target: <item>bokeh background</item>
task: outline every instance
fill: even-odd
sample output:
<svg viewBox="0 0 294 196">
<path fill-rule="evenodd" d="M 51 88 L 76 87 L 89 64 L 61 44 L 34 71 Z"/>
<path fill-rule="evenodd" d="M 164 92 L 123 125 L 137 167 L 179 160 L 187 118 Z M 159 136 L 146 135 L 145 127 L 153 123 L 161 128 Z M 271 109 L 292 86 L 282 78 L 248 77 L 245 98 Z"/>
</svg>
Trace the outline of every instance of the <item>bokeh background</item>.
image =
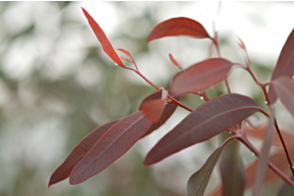
<svg viewBox="0 0 294 196">
<path fill-rule="evenodd" d="M 155 132 L 140 141 L 125 155 L 100 174 L 79 185 L 71 186 L 67 180 L 47 188 L 48 182 L 52 173 L 62 162 L 76 144 L 93 129 L 106 122 L 123 117 L 137 110 L 142 99 L 155 90 L 133 73 L 116 66 L 103 52 L 100 45 L 82 13 L 81 6 L 87 10 L 101 26 L 115 48 L 123 48 L 131 52 L 142 73 L 154 83 L 160 86 L 166 87 L 170 78 L 179 71 L 169 60 L 168 54 L 171 53 L 184 68 L 207 58 L 210 44 L 209 40 L 201 40 L 184 37 L 171 37 L 157 40 L 147 44 L 146 39 L 149 33 L 156 24 L 169 18 L 183 16 L 192 18 L 202 23 L 209 33 L 213 36 L 212 21 L 214 21 L 219 34 L 222 56 L 234 62 L 245 64 L 243 55 L 237 44 L 238 36 L 245 42 L 254 71 L 263 83 L 268 81 L 285 40 L 293 28 L 294 2 L 223 2 L 218 13 L 219 3 L 195 2 L 0 2 L 0 196 L 50 196 L 54 195 L 89 196 L 178 196 L 186 195 L 186 184 L 190 175 L 199 169 L 218 144 L 218 138 L 213 138 L 206 142 L 184 150 L 150 167 L 144 167 L 142 163 L 145 155 L 157 141 L 188 113 L 179 107 L 169 121 Z M 265 108 L 262 94 L 247 72 L 237 68 L 230 73 L 229 81 L 233 92 L 251 96 Z M 293 119 L 278 101 L 276 108 L 280 126 L 289 129 L 293 129 Z M 193 95 L 182 98 L 183 102 L 194 109 L 204 101 Z M 207 91 L 208 96 L 212 98 L 227 92 L 222 83 Z M 220 180 L 216 169 L 208 186 L 207 192 L 215 187 Z M 255 159 L 248 150 L 241 148 L 245 164 Z M 261 124 L 265 122 L 264 118 L 256 114 Z"/>
</svg>

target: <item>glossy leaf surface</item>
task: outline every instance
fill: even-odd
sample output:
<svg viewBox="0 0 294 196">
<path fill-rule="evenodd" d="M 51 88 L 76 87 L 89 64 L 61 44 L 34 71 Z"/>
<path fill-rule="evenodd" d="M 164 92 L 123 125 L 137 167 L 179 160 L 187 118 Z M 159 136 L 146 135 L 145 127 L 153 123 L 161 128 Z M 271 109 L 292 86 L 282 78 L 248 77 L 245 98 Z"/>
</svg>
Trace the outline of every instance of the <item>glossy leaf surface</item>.
<svg viewBox="0 0 294 196">
<path fill-rule="evenodd" d="M 148 120 L 146 118 L 143 113 L 140 111 L 132 114 L 122 119 L 109 129 L 95 144 L 92 148 L 85 156 L 82 160 L 78 162 L 72 171 L 70 177 L 70 184 L 76 184 L 80 183 L 97 174 L 103 170 L 116 160 L 126 153 L 140 138 L 144 133 L 148 130 L 152 123 Z"/>
<path fill-rule="evenodd" d="M 240 157 L 240 152 L 239 147 L 240 149 L 240 144 L 238 140 L 232 140 L 226 144 L 223 148 L 222 152 L 219 159 L 219 165 L 221 176 L 223 189 L 222 190 L 222 195 L 229 196 L 243 196 L 245 189 L 245 171 L 241 156 Z M 222 139 L 224 141 L 231 136 L 231 134 L 227 132 L 221 133 Z"/>
<path fill-rule="evenodd" d="M 96 36 L 101 44 L 104 51 L 115 63 L 122 67 L 124 67 L 124 66 L 120 59 L 116 53 L 108 39 L 105 34 L 101 28 L 98 24 L 86 10 L 82 8 L 84 14 L 88 20 L 89 23 Z"/>
<path fill-rule="evenodd" d="M 179 93 L 183 93 L 187 91 L 201 91 L 209 88 L 225 79 L 228 75 L 231 69 L 234 64 L 222 58 L 212 58 L 199 63 L 193 65 L 187 69 L 183 72 L 180 73 L 175 76 L 172 82 L 172 91 L 177 94 Z"/>
<path fill-rule="evenodd" d="M 257 196 L 261 195 L 262 186 L 266 172 L 271 145 L 272 145 L 274 128 L 274 112 L 272 111 L 270 116 L 266 133 L 262 147 L 259 155 L 257 167 L 255 175 L 255 181 L 252 193 L 253 193 L 253 196 Z"/>
<path fill-rule="evenodd" d="M 294 29 L 293 29 L 286 41 L 281 52 L 275 68 L 272 75 L 271 80 L 272 81 L 276 79 L 281 76 L 287 76 L 291 78 L 293 77 L 294 73 Z M 273 89 L 272 85 L 270 85 L 268 95 L 271 104 L 272 104 L 277 100 L 277 96 L 274 89 Z"/>
<path fill-rule="evenodd" d="M 198 38 L 210 38 L 210 37 L 202 25 L 198 22 L 192 19 L 183 17 L 178 17 L 180 18 L 173 18 L 162 22 L 155 26 L 148 36 L 147 38 L 147 42 L 164 37 L 171 36 L 190 36 Z"/>
<path fill-rule="evenodd" d="M 167 121 L 174 112 L 176 110 L 177 106 L 176 104 L 167 103 L 165 106 L 161 116 L 158 122 L 152 124 L 150 128 L 148 130 L 142 137 L 144 137 L 152 132 L 158 128 Z M 153 100 L 160 99 L 162 92 L 161 94 L 160 90 L 149 95 L 144 99 L 139 107 L 139 110 L 142 110 L 142 104 L 143 106 L 145 102 Z M 176 97 L 177 100 L 179 100 L 179 97 Z"/>
<path fill-rule="evenodd" d="M 205 163 L 202 168 L 195 173 L 189 178 L 187 187 L 188 195 L 189 196 L 201 196 L 203 195 L 209 180 L 212 172 L 217 162 L 222 149 L 222 147 L 219 147 L 212 153 Z"/>
<path fill-rule="evenodd" d="M 70 176 L 70 174 L 74 166 L 82 159 L 98 140 L 109 128 L 115 124 L 119 120 L 115 120 L 104 124 L 97 128 L 80 141 L 78 145 L 75 146 L 75 147 L 62 164 L 55 170 L 51 176 L 49 183 L 49 187 L 53 184 L 57 183 L 65 179 Z"/>
<path fill-rule="evenodd" d="M 288 110 L 292 115 L 294 118 L 294 83 L 293 79 L 288 77 L 282 76 L 272 81 L 272 85 L 275 90 L 276 93 L 280 99 L 282 103 Z"/>
<path fill-rule="evenodd" d="M 236 94 L 228 94 L 216 98 L 202 105 L 195 110 L 191 113 L 172 130 L 163 137 L 151 150 L 147 155 L 144 162 L 145 165 L 150 165 L 155 163 L 181 150 L 190 146 L 209 139 L 214 136 L 218 134 L 235 125 L 244 119 L 248 117 L 259 110 L 261 109 L 256 102 L 252 99 L 248 97 L 242 95 Z"/>
</svg>

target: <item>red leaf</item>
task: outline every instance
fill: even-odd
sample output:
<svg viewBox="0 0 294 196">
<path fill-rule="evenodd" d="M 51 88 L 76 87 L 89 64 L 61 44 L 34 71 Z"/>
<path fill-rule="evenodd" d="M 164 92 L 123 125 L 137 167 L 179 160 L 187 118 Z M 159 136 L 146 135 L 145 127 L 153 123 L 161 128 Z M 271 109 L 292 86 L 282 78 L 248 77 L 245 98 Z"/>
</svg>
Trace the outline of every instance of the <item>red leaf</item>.
<svg viewBox="0 0 294 196">
<path fill-rule="evenodd" d="M 183 72 L 180 73 L 175 76 L 172 82 L 172 89 L 175 94 L 182 93 L 189 91 L 201 91 L 211 87 L 226 78 L 234 64 L 224 59 L 220 58 L 212 58 L 199 63 L 193 65 L 187 69 Z"/>
<path fill-rule="evenodd" d="M 165 123 L 167 119 L 169 119 L 172 114 L 173 114 L 177 107 L 177 105 L 175 104 L 167 103 L 165 106 L 161 116 L 158 122 L 152 124 L 152 125 L 148 130 L 142 137 L 144 137 L 152 132 L 158 128 L 163 124 Z M 142 110 L 142 105 L 146 102 L 152 100 L 158 99 L 161 98 L 161 94 L 163 94 L 159 91 L 158 91 L 151 94 L 146 97 L 145 98 L 142 102 L 139 108 L 139 110 Z M 180 100 L 178 99 L 180 98 L 176 97 L 177 100 Z"/>
<path fill-rule="evenodd" d="M 168 36 L 177 36 L 182 35 L 187 36 L 191 36 L 199 38 L 210 38 L 210 37 L 202 25 L 198 22 L 189 18 L 181 17 L 177 18 L 173 18 L 160 23 L 156 26 L 152 30 L 147 38 L 147 42 L 149 42 L 153 40 Z"/>
<path fill-rule="evenodd" d="M 115 63 L 122 67 L 124 67 L 124 66 L 120 59 L 116 53 L 108 39 L 105 34 L 101 28 L 91 16 L 86 10 L 82 8 L 84 14 L 88 20 L 89 23 L 96 36 L 101 44 L 104 51 Z"/>
<path fill-rule="evenodd" d="M 271 145 L 272 145 L 274 128 L 274 111 L 272 111 L 270 116 L 266 133 L 262 147 L 260 153 L 258 160 L 257 166 L 255 174 L 255 182 L 252 193 L 253 193 L 253 196 L 258 196 L 261 194 L 261 190 L 262 186 L 265 176 L 268 163 L 269 156 Z"/>
<path fill-rule="evenodd" d="M 51 176 L 49 183 L 49 187 L 54 184 L 59 182 L 65 179 L 70 176 L 70 174 L 73 168 L 87 153 L 93 146 L 96 142 L 111 126 L 115 124 L 119 120 L 116 120 L 109 122 L 97 128 L 80 141 L 78 145 L 75 146 L 75 147 L 62 164 L 55 170 Z"/>
<path fill-rule="evenodd" d="M 279 57 L 277 64 L 272 74 L 271 81 L 275 80 L 276 79 L 280 76 L 284 76 L 293 77 L 294 73 L 294 29 L 293 29 L 284 45 Z M 272 104 L 277 100 L 277 96 L 273 88 L 272 89 L 272 85 L 270 85 L 268 95 L 270 103 Z"/>
<path fill-rule="evenodd" d="M 247 135 L 253 137 L 263 140 L 265 136 L 266 130 L 266 126 L 260 126 L 256 128 L 253 128 L 248 126 L 248 127 L 245 128 L 245 131 Z M 294 149 L 294 142 L 293 144 L 294 139 L 294 135 L 289 133 L 285 131 L 281 131 L 282 136 L 285 142 L 288 149 Z M 278 134 L 276 133 L 278 132 L 274 132 L 273 145 L 280 147 L 282 147 L 282 144 Z"/>
<path fill-rule="evenodd" d="M 178 63 L 174 58 L 172 55 L 172 54 L 169 53 L 169 57 L 172 63 L 177 66 L 180 67 Z"/>
<path fill-rule="evenodd" d="M 142 110 L 145 115 L 147 119 L 153 122 L 158 122 L 162 114 L 165 107 L 165 104 L 166 100 L 160 99 L 154 99 L 156 100 L 152 100 L 144 102 L 141 107 L 142 107 Z"/>
<path fill-rule="evenodd" d="M 92 148 L 85 156 L 82 160 L 79 161 L 73 169 L 70 175 L 70 180 L 69 180 L 72 185 L 81 183 L 84 181 L 97 174 L 106 168 L 112 163 L 126 153 L 140 138 L 144 133 L 148 130 L 152 123 L 146 119 L 143 113 L 139 111 L 132 114 L 122 119 L 109 129 L 102 136 L 95 144 Z"/>
<path fill-rule="evenodd" d="M 131 54 L 127 51 L 123 49 L 115 49 L 121 51 L 122 52 L 129 57 L 132 58 Z"/>
<path fill-rule="evenodd" d="M 282 76 L 272 81 L 271 83 L 277 95 L 280 99 L 282 103 L 288 110 L 292 115 L 294 118 L 294 82 L 292 78 L 288 78 L 287 76 Z"/>
<path fill-rule="evenodd" d="M 144 162 L 145 165 L 150 165 L 160 161 L 168 156 L 177 152 L 192 145 L 202 142 L 218 134 L 235 125 L 244 119 L 261 109 L 257 103 L 252 99 L 248 97 L 236 94 L 228 94 L 216 98 L 206 103 L 199 107 L 190 114 L 172 130 L 163 137 L 151 150 L 147 155 Z"/>
</svg>

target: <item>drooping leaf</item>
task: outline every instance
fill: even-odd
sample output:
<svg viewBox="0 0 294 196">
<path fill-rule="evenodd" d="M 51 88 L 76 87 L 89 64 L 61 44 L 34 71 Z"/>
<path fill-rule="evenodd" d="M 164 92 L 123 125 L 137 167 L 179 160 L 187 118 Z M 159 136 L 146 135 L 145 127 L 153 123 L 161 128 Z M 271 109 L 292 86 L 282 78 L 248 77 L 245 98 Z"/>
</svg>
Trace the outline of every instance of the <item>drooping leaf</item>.
<svg viewBox="0 0 294 196">
<path fill-rule="evenodd" d="M 97 141 L 90 151 L 85 155 L 83 159 L 78 162 L 71 172 L 69 181 L 72 185 L 81 183 L 84 181 L 97 174 L 106 168 L 112 163 L 126 153 L 140 138 L 144 133 L 148 130 L 152 123 L 147 119 L 141 111 L 138 111 L 122 119 L 104 133 L 101 138 Z"/>
<path fill-rule="evenodd" d="M 280 150 L 275 153 L 269 157 L 269 161 L 275 165 L 280 171 L 284 173 L 289 169 L 289 165 L 287 159 L 283 150 Z M 245 189 L 247 190 L 252 188 L 253 187 L 256 169 L 256 168 L 258 160 L 257 158 L 255 161 L 246 166 L 245 170 L 246 176 L 246 180 Z M 273 182 L 279 179 L 279 176 L 268 167 L 267 166 L 266 174 L 263 182 L 263 186 L 264 186 Z M 222 187 L 223 186 L 219 185 L 209 193 L 208 196 L 222 196 Z"/>
<path fill-rule="evenodd" d="M 127 51 L 123 49 L 115 49 L 121 51 L 122 52 L 129 57 L 132 58 L 131 54 Z"/>
<path fill-rule="evenodd" d="M 262 125 L 261 126 L 254 128 L 247 126 L 245 127 L 245 131 L 247 135 L 255 138 L 263 140 L 265 136 L 266 130 L 266 126 Z M 285 143 L 287 148 L 290 149 L 294 149 L 294 142 L 293 144 L 294 138 L 294 134 L 290 134 L 289 132 L 283 131 L 281 129 L 281 134 Z M 277 146 L 278 147 L 282 147 L 282 145 L 281 141 L 277 132 L 274 132 L 273 139 L 273 145 Z"/>
<path fill-rule="evenodd" d="M 255 174 L 255 181 L 252 193 L 253 193 L 253 196 L 258 196 L 261 194 L 262 186 L 266 173 L 271 145 L 272 145 L 274 128 L 274 111 L 272 111 L 270 116 L 267 129 L 266 134 L 260 153 L 258 160 L 257 166 Z"/>
<path fill-rule="evenodd" d="M 173 129 L 162 138 L 151 150 L 147 155 L 144 162 L 145 165 L 150 165 L 160 161 L 170 155 L 190 146 L 209 139 L 214 136 L 237 124 L 251 115 L 261 109 L 257 103 L 252 99 L 248 97 L 242 95 L 236 94 L 228 94 L 216 98 L 207 102 L 195 110 L 191 113 Z"/>
<path fill-rule="evenodd" d="M 229 73 L 231 69 L 234 64 L 222 58 L 212 58 L 193 65 L 184 71 L 178 74 L 173 78 L 172 85 L 172 91 L 177 94 L 183 93 L 189 91 L 201 91 L 209 88 L 225 79 Z"/>
<path fill-rule="evenodd" d="M 275 92 L 280 99 L 283 104 L 288 110 L 292 115 L 294 118 L 294 83 L 293 79 L 285 76 L 281 76 L 271 82 Z"/>
<path fill-rule="evenodd" d="M 171 36 L 190 36 L 198 38 L 210 38 L 210 37 L 207 32 L 202 25 L 198 22 L 192 19 L 183 17 L 178 17 L 180 18 L 173 18 L 160 23 L 156 26 L 153 29 L 150 33 L 147 38 L 147 43 L 151 42 L 150 41 L 164 37 Z"/>
<path fill-rule="evenodd" d="M 152 124 L 150 128 L 148 130 L 142 137 L 144 137 L 152 132 L 158 128 L 167 121 L 174 112 L 176 110 L 177 106 L 176 104 L 167 103 L 165 106 L 161 116 L 158 122 Z M 160 99 L 162 92 L 161 94 L 160 90 L 149 95 L 144 99 L 139 107 L 139 110 L 142 110 L 142 106 L 145 102 L 153 100 Z M 174 97 L 178 100 L 179 100 L 179 97 Z"/>
<path fill-rule="evenodd" d="M 240 157 L 239 145 L 239 141 L 237 140 L 233 140 L 229 142 L 228 142 L 226 146 L 224 146 L 222 152 L 220 156 L 219 163 L 220 170 L 222 182 L 222 195 L 229 196 L 243 196 L 245 189 L 245 171 L 241 156 Z M 222 133 L 222 140 L 224 141 L 232 135 L 227 132 L 223 132 L 225 133 Z"/>
<path fill-rule="evenodd" d="M 279 191 L 278 192 L 277 196 L 293 196 L 294 194 L 294 189 L 289 185 L 285 182 L 286 183 L 283 183 Z M 294 183 L 294 178 L 292 177 L 291 178 L 291 179 Z"/>
<path fill-rule="evenodd" d="M 80 141 L 78 145 L 75 146 L 75 147 L 65 160 L 53 173 L 49 181 L 49 187 L 54 184 L 59 182 L 65 179 L 70 176 L 70 174 L 74 166 L 82 159 L 98 140 L 109 128 L 119 121 L 120 120 L 115 120 L 104 124 L 97 128 Z"/>
<path fill-rule="evenodd" d="M 294 74 L 294 28 L 286 40 L 286 41 L 281 52 L 275 68 L 272 74 L 271 81 L 275 80 L 276 79 L 281 76 L 285 76 L 292 77 Z M 270 85 L 268 95 L 270 103 L 272 104 L 277 100 L 277 96 L 274 89 L 273 89 L 272 85 Z"/>
<path fill-rule="evenodd" d="M 218 159 L 222 149 L 222 147 L 219 147 L 212 153 L 200 170 L 199 170 L 195 173 L 189 178 L 187 188 L 188 196 L 201 196 L 203 195 L 209 180 L 212 172 Z"/>
<path fill-rule="evenodd" d="M 120 59 L 116 53 L 108 39 L 105 34 L 101 28 L 98 24 L 87 11 L 83 8 L 82 9 L 84 14 L 88 20 L 89 23 L 96 36 L 101 44 L 104 51 L 115 63 L 122 67 L 124 67 L 124 66 Z"/>
</svg>

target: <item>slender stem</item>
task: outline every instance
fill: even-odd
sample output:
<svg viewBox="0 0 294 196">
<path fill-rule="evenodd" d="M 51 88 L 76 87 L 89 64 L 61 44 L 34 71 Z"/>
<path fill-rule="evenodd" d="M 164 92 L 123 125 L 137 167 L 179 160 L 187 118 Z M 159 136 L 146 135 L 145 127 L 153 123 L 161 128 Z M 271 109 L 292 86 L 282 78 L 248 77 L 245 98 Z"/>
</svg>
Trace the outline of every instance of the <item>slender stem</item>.
<svg viewBox="0 0 294 196">
<path fill-rule="evenodd" d="M 275 126 L 278 134 L 283 146 L 287 159 L 289 163 L 289 166 L 293 176 L 294 178 L 294 174 L 293 165 L 291 161 L 291 159 L 289 155 L 289 153 L 287 149 L 284 141 L 278 126 L 276 119 L 275 120 Z"/>
<path fill-rule="evenodd" d="M 229 94 L 231 94 L 231 92 L 229 84 L 227 78 L 225 78 L 225 84 L 227 88 Z"/>
<path fill-rule="evenodd" d="M 268 162 L 268 166 L 279 176 L 288 184 L 293 188 L 294 188 L 294 181 L 293 183 L 291 179 L 290 179 L 283 173 L 273 164 L 269 161 Z M 244 134 L 241 134 L 239 138 L 242 143 L 249 149 L 258 157 L 259 157 L 259 153 L 255 147 L 250 143 Z"/>
</svg>

